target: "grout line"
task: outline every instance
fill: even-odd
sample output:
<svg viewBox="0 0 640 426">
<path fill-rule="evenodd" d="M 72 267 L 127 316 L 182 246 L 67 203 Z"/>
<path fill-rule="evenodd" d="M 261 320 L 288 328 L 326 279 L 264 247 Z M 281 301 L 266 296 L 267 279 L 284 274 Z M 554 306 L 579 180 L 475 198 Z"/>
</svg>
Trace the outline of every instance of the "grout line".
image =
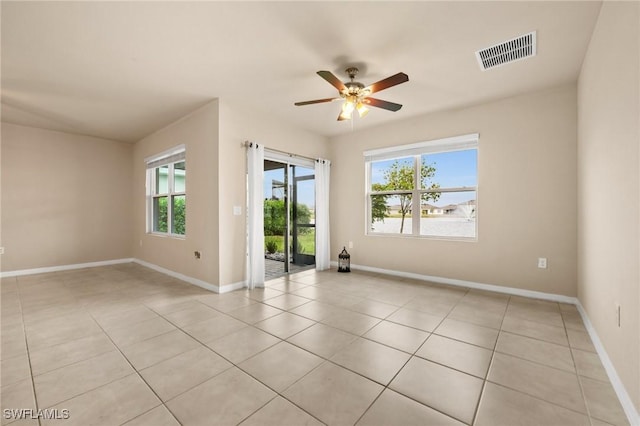
<svg viewBox="0 0 640 426">
<path fill-rule="evenodd" d="M 116 349 L 131 367 L 135 373 L 143 383 L 147 386 L 160 402 L 174 418 L 179 424 L 182 424 L 175 415 L 169 408 L 162 399 L 144 378 L 122 351 L 120 348 L 107 332 L 98 322 L 92 314 L 89 311 L 88 313 L 97 324 L 103 332 L 116 348 Z M 109 384 L 121 379 L 121 378 L 115 380 L 104 385 L 98 387 L 98 388 Z M 127 419 L 125 423 L 133 419 Z"/>
<path fill-rule="evenodd" d="M 36 390 L 30 353 L 26 327 L 24 320 L 24 313 L 22 305 L 22 298 L 20 294 L 20 285 L 19 280 L 16 276 L 16 289 L 21 316 L 22 329 L 24 337 L 25 347 L 26 352 L 29 365 L 29 369 L 32 389 L 35 406 L 36 410 L 39 410 L 39 405 Z M 40 415 L 38 417 L 37 421 L 39 426 L 41 424 Z"/>
</svg>

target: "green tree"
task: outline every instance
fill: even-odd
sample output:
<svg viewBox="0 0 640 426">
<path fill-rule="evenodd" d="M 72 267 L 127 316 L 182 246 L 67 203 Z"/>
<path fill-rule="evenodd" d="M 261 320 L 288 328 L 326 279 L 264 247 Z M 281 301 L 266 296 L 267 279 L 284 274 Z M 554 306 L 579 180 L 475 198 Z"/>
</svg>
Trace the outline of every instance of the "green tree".
<svg viewBox="0 0 640 426">
<path fill-rule="evenodd" d="M 173 199 L 174 203 L 173 214 L 173 225 L 172 233 L 181 235 L 185 235 L 186 227 L 186 201 L 184 196 L 178 196 Z M 157 199 L 158 206 L 157 223 L 156 230 L 160 232 L 169 232 L 169 227 L 167 222 L 168 218 L 168 197 L 162 197 Z"/>
<path fill-rule="evenodd" d="M 399 162 L 397 159 L 391 165 L 383 174 L 385 182 L 382 184 L 376 184 L 372 185 L 372 190 L 377 191 L 412 191 L 415 186 L 415 171 L 413 165 Z M 405 193 L 396 195 L 387 195 L 381 196 L 384 201 L 384 209 L 382 209 L 381 202 L 373 197 L 372 204 L 372 221 L 381 220 L 388 216 L 388 207 L 386 203 L 389 197 L 397 197 L 399 201 L 399 212 L 401 216 L 400 234 L 403 232 L 406 215 L 411 212 L 412 206 L 412 193 Z M 420 168 L 420 183 L 422 189 L 435 189 L 439 188 L 439 184 L 431 182 L 436 173 L 435 163 L 429 164 L 423 161 Z M 440 193 L 423 193 L 421 201 L 436 201 L 440 198 Z"/>
<path fill-rule="evenodd" d="M 264 232 L 266 236 L 279 235 L 284 235 L 286 223 L 285 206 L 284 200 L 274 199 L 264 200 Z M 311 217 L 311 210 L 304 204 L 296 203 L 296 219 L 297 223 L 306 224 L 310 223 Z M 290 220 L 293 221 L 293 211 L 292 209 Z"/>
</svg>

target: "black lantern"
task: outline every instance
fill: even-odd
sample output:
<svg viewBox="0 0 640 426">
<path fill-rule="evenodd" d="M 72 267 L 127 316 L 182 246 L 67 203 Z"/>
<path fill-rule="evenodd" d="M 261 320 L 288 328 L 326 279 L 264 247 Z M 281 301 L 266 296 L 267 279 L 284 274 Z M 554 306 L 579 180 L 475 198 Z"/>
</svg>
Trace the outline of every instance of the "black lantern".
<svg viewBox="0 0 640 426">
<path fill-rule="evenodd" d="M 343 247 L 343 249 L 341 253 L 339 253 L 338 258 L 339 258 L 338 265 L 338 272 L 350 272 L 350 254 L 346 251 L 346 247 Z"/>
</svg>

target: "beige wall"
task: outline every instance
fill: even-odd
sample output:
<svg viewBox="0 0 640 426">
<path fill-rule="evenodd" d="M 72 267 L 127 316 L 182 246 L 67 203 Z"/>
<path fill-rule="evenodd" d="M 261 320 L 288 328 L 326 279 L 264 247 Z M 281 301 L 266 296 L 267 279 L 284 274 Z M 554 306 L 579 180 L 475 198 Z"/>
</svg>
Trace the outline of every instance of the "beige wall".
<svg viewBox="0 0 640 426">
<path fill-rule="evenodd" d="M 637 409 L 640 410 L 640 206 L 640 173 L 639 146 L 640 140 L 639 109 L 639 25 L 640 15 L 638 2 L 604 2 L 580 75 L 578 88 L 578 296 Z M 615 306 L 621 303 L 621 327 L 617 326 Z"/>
<path fill-rule="evenodd" d="M 337 249 L 353 240 L 351 263 L 366 266 L 572 296 L 576 293 L 576 87 L 571 85 L 458 110 L 449 111 L 408 119 L 397 123 L 332 138 L 331 223 L 333 258 L 337 258 Z M 478 242 L 467 242 L 385 236 L 365 236 L 365 169 L 362 151 L 459 135 L 479 132 L 478 229 Z M 548 269 L 537 269 L 537 257 L 548 257 Z"/>
<path fill-rule="evenodd" d="M 181 119 L 143 139 L 135 144 L 133 155 L 133 177 L 129 185 L 133 185 L 134 225 L 132 246 L 134 257 L 167 269 L 216 285 L 218 280 L 218 154 L 218 101 L 215 100 Z M 186 234 L 185 239 L 166 237 L 146 233 L 146 167 L 145 158 L 155 155 L 181 144 L 186 145 L 186 192 L 187 196 L 186 215 Z M 201 259 L 195 258 L 194 251 L 201 251 Z"/>
<path fill-rule="evenodd" d="M 227 285 L 243 281 L 245 273 L 246 245 L 246 149 L 243 143 L 248 140 L 264 144 L 265 147 L 314 158 L 328 158 L 328 142 L 327 138 L 298 129 L 264 113 L 248 109 L 243 105 L 230 101 L 220 100 L 220 141 L 219 162 L 220 178 L 219 182 L 220 252 L 220 285 Z M 233 206 L 242 206 L 242 216 L 233 216 Z"/>
<path fill-rule="evenodd" d="M 2 123 L 1 137 L 2 243 L 6 252 L 1 258 L 1 271 L 9 271 L 128 258 L 132 255 L 130 242 L 132 209 L 130 184 L 132 177 L 131 153 L 133 148 L 131 144 L 96 138 Z"/>
</svg>

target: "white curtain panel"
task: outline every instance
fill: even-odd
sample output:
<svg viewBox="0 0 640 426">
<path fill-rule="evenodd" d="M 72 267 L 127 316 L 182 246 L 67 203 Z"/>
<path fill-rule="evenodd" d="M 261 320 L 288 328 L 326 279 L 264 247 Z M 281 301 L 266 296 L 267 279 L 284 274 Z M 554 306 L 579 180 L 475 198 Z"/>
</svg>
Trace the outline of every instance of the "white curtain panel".
<svg viewBox="0 0 640 426">
<path fill-rule="evenodd" d="M 316 195 L 315 216 L 316 244 L 316 269 L 320 271 L 325 270 L 330 268 L 330 238 L 329 215 L 329 199 L 330 177 L 330 160 L 318 159 L 315 165 Z"/>
<path fill-rule="evenodd" d="M 247 147 L 248 190 L 247 209 L 247 246 L 246 287 L 252 289 L 259 287 L 264 287 L 265 277 L 264 236 L 264 206 L 263 188 L 264 162 L 264 146 L 253 143 L 249 143 Z"/>
</svg>

